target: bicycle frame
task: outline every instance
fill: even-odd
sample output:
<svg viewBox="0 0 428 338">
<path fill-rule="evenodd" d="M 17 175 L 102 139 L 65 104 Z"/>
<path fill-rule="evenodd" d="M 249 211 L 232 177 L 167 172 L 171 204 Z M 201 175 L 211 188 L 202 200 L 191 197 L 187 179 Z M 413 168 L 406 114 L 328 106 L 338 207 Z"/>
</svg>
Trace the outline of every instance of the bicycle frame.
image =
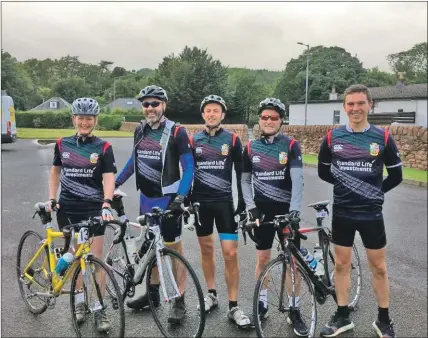
<svg viewBox="0 0 428 338">
<path fill-rule="evenodd" d="M 52 230 L 52 226 L 48 223 L 45 227 L 46 231 L 46 239 L 43 239 L 42 244 L 25 268 L 23 272 L 24 276 L 30 281 L 38 285 L 43 288 L 28 272 L 34 262 L 46 248 L 48 248 L 49 256 L 49 272 L 44 269 L 44 276 L 49 279 L 52 285 L 52 289 L 49 293 L 35 292 L 36 295 L 48 297 L 52 296 L 56 297 L 63 293 L 70 293 L 68 292 L 63 292 L 62 289 L 65 283 L 69 278 L 73 270 L 80 264 L 83 274 L 86 269 L 86 263 L 84 259 L 90 252 L 90 247 L 88 241 L 82 244 L 75 253 L 74 257 L 75 259 L 72 264 L 67 270 L 64 276 L 59 276 L 55 270 L 57 262 L 53 244 L 54 240 L 58 238 L 65 238 L 64 233 Z M 75 234 L 75 239 L 79 234 Z"/>
</svg>

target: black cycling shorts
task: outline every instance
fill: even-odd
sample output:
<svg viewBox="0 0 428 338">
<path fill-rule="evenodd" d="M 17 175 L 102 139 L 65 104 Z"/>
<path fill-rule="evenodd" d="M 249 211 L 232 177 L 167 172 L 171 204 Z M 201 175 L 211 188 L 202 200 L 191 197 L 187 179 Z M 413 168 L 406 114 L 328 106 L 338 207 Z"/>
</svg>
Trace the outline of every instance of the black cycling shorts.
<svg viewBox="0 0 428 338">
<path fill-rule="evenodd" d="M 238 234 L 237 230 L 238 226 L 234 219 L 234 208 L 233 201 L 229 201 L 227 202 L 200 202 L 199 214 L 201 226 L 196 226 L 197 237 L 203 237 L 211 235 L 213 233 L 214 225 L 214 220 L 218 231 L 220 240 L 231 240 L 238 241 Z"/>
<path fill-rule="evenodd" d="M 74 214 L 67 212 L 62 211 L 59 208 L 56 214 L 57 218 L 57 222 L 60 232 L 64 226 L 71 224 L 75 224 L 93 217 L 100 217 L 100 211 L 86 214 L 82 215 Z M 98 226 L 94 227 L 89 227 L 89 237 L 95 236 L 95 237 L 99 236 L 103 236 L 105 231 L 105 226 Z"/>
<path fill-rule="evenodd" d="M 275 231 L 273 225 L 262 225 L 259 227 L 254 227 L 254 234 L 259 244 L 256 244 L 256 250 L 270 250 L 272 247 L 276 232 Z M 283 215 L 289 212 L 290 205 L 287 203 L 255 203 L 262 216 L 264 215 L 262 222 L 267 221 L 265 222 L 273 221 L 276 215 Z M 300 238 L 298 238 L 293 240 L 294 245 L 298 248 L 300 248 Z"/>
<path fill-rule="evenodd" d="M 339 217 L 333 215 L 332 220 L 332 240 L 334 244 L 346 247 L 352 247 L 354 243 L 355 233 L 358 231 L 363 242 L 365 248 L 370 249 L 380 249 L 386 246 L 386 235 L 383 217 L 382 219 L 367 221 L 362 221 Z"/>
</svg>

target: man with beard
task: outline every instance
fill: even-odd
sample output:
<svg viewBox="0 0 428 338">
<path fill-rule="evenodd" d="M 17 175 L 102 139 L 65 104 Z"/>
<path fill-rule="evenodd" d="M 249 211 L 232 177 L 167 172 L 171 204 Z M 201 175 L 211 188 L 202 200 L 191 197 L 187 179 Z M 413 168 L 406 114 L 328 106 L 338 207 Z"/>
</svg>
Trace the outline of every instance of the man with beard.
<svg viewBox="0 0 428 338">
<path fill-rule="evenodd" d="M 122 185 L 135 172 L 137 190 L 140 190 L 140 215 L 150 211 L 155 206 L 174 211 L 174 218 L 165 220 L 162 229 L 162 235 L 166 245 L 183 255 L 183 250 L 181 238 L 181 223 L 176 221 L 181 212 L 183 202 L 191 187 L 194 173 L 194 162 L 188 137 L 185 128 L 166 118 L 164 114 L 168 101 L 167 93 L 162 87 L 151 85 L 141 90 L 137 98 L 142 102 L 143 112 L 145 119 L 135 128 L 133 150 L 130 158 L 116 179 L 116 187 Z M 183 319 L 185 312 L 184 296 L 175 300 L 168 319 L 169 323 L 179 323 Z M 156 306 L 160 302 L 158 273 L 155 269 L 148 291 Z M 139 310 L 150 305 L 147 293 L 140 297 L 128 302 L 128 307 Z M 184 294 L 184 285 L 179 284 L 180 293 Z M 179 163 L 184 171 L 181 178 Z M 181 271 L 174 271 L 177 275 Z"/>
<path fill-rule="evenodd" d="M 259 104 L 259 123 L 261 134 L 260 138 L 248 142 L 243 154 L 242 190 L 250 220 L 257 223 L 272 221 L 276 215 L 290 214 L 291 218 L 299 218 L 300 214 L 304 183 L 302 161 L 299 142 L 281 133 L 280 129 L 285 115 L 285 106 L 281 101 L 275 98 L 267 98 Z M 275 234 L 274 225 L 268 226 L 263 225 L 254 229 L 254 234 L 258 241 L 257 248 L 255 277 L 258 278 L 264 267 L 271 260 L 271 250 Z M 294 331 L 298 336 L 304 336 L 308 334 L 307 326 L 301 317 L 299 308 L 300 302 L 300 288 L 301 278 L 300 274 L 296 274 L 295 308 L 290 311 L 287 322 L 293 325 Z M 267 285 L 263 285 L 263 289 L 260 293 L 259 306 L 260 319 L 265 320 L 268 315 Z M 287 292 L 289 296 L 289 306 L 293 305 L 291 285 L 287 285 Z M 300 249 L 300 239 L 295 239 L 294 244 Z"/>
</svg>

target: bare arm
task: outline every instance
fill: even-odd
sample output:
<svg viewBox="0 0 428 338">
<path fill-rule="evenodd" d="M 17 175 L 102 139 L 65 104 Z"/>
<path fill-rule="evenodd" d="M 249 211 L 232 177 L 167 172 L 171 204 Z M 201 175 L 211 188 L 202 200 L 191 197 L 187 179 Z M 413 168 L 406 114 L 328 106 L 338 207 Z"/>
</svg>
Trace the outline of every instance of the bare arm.
<svg viewBox="0 0 428 338">
<path fill-rule="evenodd" d="M 115 175 L 113 172 L 103 173 L 103 181 L 104 197 L 105 199 L 109 199 L 111 200 L 113 199 L 113 195 L 115 188 Z"/>
<path fill-rule="evenodd" d="M 56 200 L 56 198 L 60 182 L 61 168 L 61 166 L 55 166 L 55 165 L 51 167 L 49 178 L 49 199 L 53 199 Z"/>
</svg>

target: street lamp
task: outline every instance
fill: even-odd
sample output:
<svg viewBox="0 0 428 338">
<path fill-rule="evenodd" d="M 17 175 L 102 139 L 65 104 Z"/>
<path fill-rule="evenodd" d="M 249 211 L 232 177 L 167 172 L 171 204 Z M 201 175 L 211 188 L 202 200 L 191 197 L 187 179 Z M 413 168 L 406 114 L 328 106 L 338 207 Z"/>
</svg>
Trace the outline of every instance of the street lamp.
<svg viewBox="0 0 428 338">
<path fill-rule="evenodd" d="M 302 45 L 307 47 L 306 57 L 307 61 L 306 66 L 306 80 L 305 97 L 305 127 L 307 124 L 307 110 L 308 92 L 308 84 L 309 66 L 309 45 L 301 42 L 297 42 L 297 44 Z"/>
</svg>

